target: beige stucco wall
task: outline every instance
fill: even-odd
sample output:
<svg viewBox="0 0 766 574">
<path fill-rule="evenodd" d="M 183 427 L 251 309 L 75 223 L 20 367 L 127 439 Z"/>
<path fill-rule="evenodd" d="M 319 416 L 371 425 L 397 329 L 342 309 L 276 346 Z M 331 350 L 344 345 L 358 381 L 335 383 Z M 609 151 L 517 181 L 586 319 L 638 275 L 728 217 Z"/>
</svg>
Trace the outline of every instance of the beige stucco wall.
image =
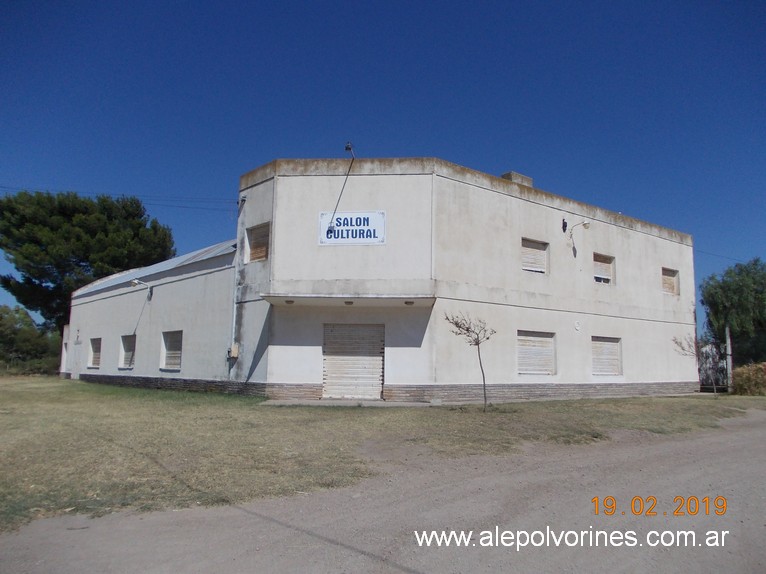
<svg viewBox="0 0 766 574">
<path fill-rule="evenodd" d="M 231 338 L 232 312 L 233 308 L 231 295 L 234 284 L 234 269 L 232 265 L 232 254 L 144 279 L 153 288 L 150 300 L 146 286 L 125 284 L 85 295 L 75 294 L 71 308 L 67 342 L 66 372 L 76 379 L 83 374 L 117 376 L 192 378 L 208 380 L 223 380 L 229 377 L 227 352 Z M 161 366 L 162 332 L 183 330 L 182 364 L 180 370 L 163 370 Z M 119 359 L 122 335 L 136 334 L 135 365 L 131 368 L 121 368 Z M 99 368 L 88 367 L 91 338 L 101 338 L 101 359 Z"/>
<path fill-rule="evenodd" d="M 267 325 L 269 332 L 268 367 L 261 380 L 285 384 L 322 383 L 322 324 L 336 322 L 386 324 L 385 384 L 424 385 L 474 383 L 480 380 L 474 351 L 450 332 L 443 313 L 466 312 L 485 318 L 498 333 L 484 350 L 489 382 L 660 382 L 697 380 L 695 361 L 678 354 L 672 340 L 694 333 L 694 293 L 692 247 L 690 236 L 438 160 L 417 158 L 407 160 L 355 160 L 337 211 L 386 211 L 386 245 L 324 246 L 318 243 L 318 216 L 321 211 L 332 211 L 344 182 L 349 160 L 279 160 L 243 176 L 242 187 L 248 198 L 240 218 L 240 231 L 265 220 L 264 206 L 257 206 L 258 216 L 249 213 L 253 191 L 268 185 L 273 220 L 268 282 L 254 287 L 253 277 L 265 277 L 266 264 L 251 271 L 243 261 L 239 277 L 253 286 L 240 287 L 240 305 L 274 303 Z M 549 376 L 518 375 L 516 338 L 518 329 L 556 333 L 557 373 Z M 592 375 L 591 336 L 621 338 L 623 374 L 612 377 Z M 521 270 L 521 238 L 548 242 L 549 267 L 545 275 Z M 593 252 L 615 256 L 615 281 L 608 286 L 593 281 Z M 680 271 L 680 295 L 669 295 L 662 292 L 662 266 Z M 263 327 L 245 320 L 238 332 L 245 342 Z M 420 296 L 431 308 L 402 308 L 403 299 Z M 566 219 L 573 235 L 561 232 L 562 219 Z M 343 307 L 343 300 L 353 300 L 353 307 Z M 589 228 L 574 225 L 588 220 Z"/>
<path fill-rule="evenodd" d="M 692 241 L 690 236 L 503 179 L 430 158 L 356 160 L 346 181 L 349 160 L 276 160 L 241 177 L 236 252 L 145 279 L 154 290 L 150 301 L 145 288 L 118 284 L 106 290 L 89 289 L 73 298 L 64 364 L 68 373 L 214 380 L 294 386 L 322 386 L 324 323 L 385 324 L 384 385 L 411 388 L 449 386 L 481 383 L 475 350 L 451 333 L 443 314 L 464 312 L 484 319 L 498 333 L 481 348 L 489 384 L 671 383 L 697 380 L 695 359 L 679 355 L 672 340 L 695 334 Z M 342 188 L 338 212 L 385 212 L 386 243 L 373 245 L 320 245 L 319 213 L 334 210 Z M 518 374 L 517 331 L 555 332 L 556 373 L 551 375 Z M 608 377 L 592 375 L 591 338 L 595 336 L 621 339 L 622 374 Z M 183 368 L 170 372 L 159 369 L 162 331 L 184 330 Z M 521 238 L 548 243 L 548 266 L 545 275 L 521 269 Z M 247 228 L 271 222 L 268 260 L 248 262 Z M 593 252 L 615 257 L 615 281 L 607 286 L 593 281 Z M 137 334 L 136 365 L 131 369 L 118 368 L 120 335 Z M 662 291 L 662 267 L 679 270 L 680 294 L 670 295 Z M 87 368 L 89 339 L 102 337 L 102 360 L 99 369 Z M 567 220 L 571 234 L 561 232 L 562 218 Z M 228 360 L 227 350 L 233 349 L 237 359 Z"/>
<path fill-rule="evenodd" d="M 274 318 L 269 358 L 269 381 L 283 383 L 321 383 L 323 360 L 322 356 L 323 324 L 331 323 L 384 324 L 386 341 L 384 367 L 386 384 L 423 384 L 434 380 L 433 347 L 430 340 L 429 323 L 432 313 L 431 307 L 369 307 L 319 306 L 293 307 L 279 306 L 274 308 Z"/>
<path fill-rule="evenodd" d="M 434 274 L 438 301 L 434 316 L 463 311 L 483 318 L 499 332 L 484 350 L 489 380 L 500 382 L 523 382 L 692 381 L 697 379 L 695 359 L 679 355 L 672 339 L 695 334 L 692 243 L 689 236 L 500 180 L 466 182 L 436 175 L 434 187 Z M 540 331 L 556 334 L 557 374 L 549 376 L 519 375 L 515 359 L 517 330 Z M 451 340 L 446 328 L 437 329 L 436 381 L 457 383 L 477 377 L 476 367 L 461 358 L 459 340 Z M 591 336 L 612 337 L 622 339 L 623 375 L 616 377 L 592 376 Z M 548 273 L 542 274 L 521 270 L 521 241 L 522 237 L 548 243 Z M 615 280 L 610 285 L 595 282 L 593 275 L 593 252 L 614 256 Z M 679 270 L 680 294 L 670 295 L 662 291 L 662 267 Z M 562 232 L 562 219 L 566 219 L 572 234 Z M 587 220 L 590 228 L 572 226 Z"/>
</svg>

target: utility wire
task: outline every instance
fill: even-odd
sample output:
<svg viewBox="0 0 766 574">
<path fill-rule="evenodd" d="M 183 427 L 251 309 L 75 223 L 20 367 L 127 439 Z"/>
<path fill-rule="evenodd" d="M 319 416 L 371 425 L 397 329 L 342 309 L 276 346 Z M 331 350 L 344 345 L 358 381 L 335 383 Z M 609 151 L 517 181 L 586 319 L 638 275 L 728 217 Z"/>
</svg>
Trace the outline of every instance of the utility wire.
<svg viewBox="0 0 766 574">
<path fill-rule="evenodd" d="M 743 260 L 729 256 L 718 254 L 702 250 L 696 248 L 693 250 L 697 253 L 711 256 L 729 260 L 741 263 L 747 263 Z"/>
</svg>

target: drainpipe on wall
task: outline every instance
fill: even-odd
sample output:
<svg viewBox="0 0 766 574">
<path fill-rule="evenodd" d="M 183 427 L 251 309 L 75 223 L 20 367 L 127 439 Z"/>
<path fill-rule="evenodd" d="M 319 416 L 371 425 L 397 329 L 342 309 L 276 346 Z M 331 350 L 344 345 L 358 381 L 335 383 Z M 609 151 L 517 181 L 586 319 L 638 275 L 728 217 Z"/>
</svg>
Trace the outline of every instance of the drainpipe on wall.
<svg viewBox="0 0 766 574">
<path fill-rule="evenodd" d="M 240 347 L 239 343 L 236 339 L 237 335 L 237 329 L 239 273 L 243 264 L 242 259 L 243 255 L 240 249 L 241 244 L 240 239 L 244 234 L 240 232 L 241 218 L 247 198 L 247 194 L 241 194 L 238 201 L 238 207 L 236 248 L 234 260 L 234 267 L 232 291 L 232 311 L 230 341 L 230 346 L 227 351 L 228 380 L 232 380 L 232 372 L 238 360 Z"/>
</svg>

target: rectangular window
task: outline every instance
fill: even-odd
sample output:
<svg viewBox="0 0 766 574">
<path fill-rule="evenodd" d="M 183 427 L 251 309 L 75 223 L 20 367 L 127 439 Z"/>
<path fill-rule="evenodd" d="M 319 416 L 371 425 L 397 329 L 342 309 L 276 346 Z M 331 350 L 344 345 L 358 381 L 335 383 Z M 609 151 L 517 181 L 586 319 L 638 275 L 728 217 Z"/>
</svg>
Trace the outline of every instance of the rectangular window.
<svg viewBox="0 0 766 574">
<path fill-rule="evenodd" d="M 677 270 L 662 267 L 662 288 L 665 293 L 675 295 L 679 295 L 679 274 Z"/>
<path fill-rule="evenodd" d="M 120 360 L 120 368 L 130 368 L 134 367 L 136 342 L 136 335 L 127 335 L 121 337 Z"/>
<path fill-rule="evenodd" d="M 547 256 L 548 244 L 543 242 L 522 238 L 522 247 L 521 252 L 522 270 L 544 274 L 547 272 L 547 264 L 548 258 Z"/>
<path fill-rule="evenodd" d="M 161 364 L 164 369 L 180 370 L 182 357 L 182 349 L 183 331 L 171 331 L 167 332 L 163 332 L 163 337 L 162 360 Z"/>
<path fill-rule="evenodd" d="M 621 350 L 621 339 L 617 338 L 599 337 L 592 338 L 592 371 L 594 375 L 622 375 Z"/>
<path fill-rule="evenodd" d="M 101 338 L 90 338 L 90 350 L 88 366 L 91 367 L 96 368 L 100 367 L 101 355 Z"/>
<path fill-rule="evenodd" d="M 614 283 L 614 257 L 595 253 L 593 254 L 594 268 L 594 280 L 598 283 L 609 284 Z"/>
<path fill-rule="evenodd" d="M 268 260 L 269 250 L 270 223 L 264 223 L 259 225 L 252 227 L 247 230 L 247 234 L 249 251 L 249 262 Z"/>
<path fill-rule="evenodd" d="M 556 374 L 555 334 L 551 333 L 528 331 L 523 331 L 519 330 L 517 333 L 517 346 L 518 372 L 521 374 L 538 374 L 551 375 Z"/>
</svg>

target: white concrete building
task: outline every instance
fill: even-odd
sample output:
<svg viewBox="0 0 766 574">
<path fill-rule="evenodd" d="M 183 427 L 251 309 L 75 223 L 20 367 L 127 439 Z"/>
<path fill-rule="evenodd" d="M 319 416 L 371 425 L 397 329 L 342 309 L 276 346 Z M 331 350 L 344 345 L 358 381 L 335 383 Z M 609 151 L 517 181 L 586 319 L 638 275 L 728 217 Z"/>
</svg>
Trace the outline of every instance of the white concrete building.
<svg viewBox="0 0 766 574">
<path fill-rule="evenodd" d="M 475 350 L 451 332 L 444 314 L 464 313 L 482 319 L 498 333 L 482 347 L 490 400 L 546 396 L 601 396 L 680 393 L 699 389 L 695 359 L 679 355 L 673 342 L 695 332 L 692 238 L 688 235 L 538 190 L 529 178 L 513 173 L 498 178 L 433 158 L 343 160 L 277 160 L 244 175 L 240 182 L 237 239 L 190 255 L 103 279 L 73 294 L 70 326 L 65 336 L 62 370 L 74 377 L 118 384 L 253 393 L 278 398 L 381 398 L 391 400 L 465 400 L 481 398 L 481 378 Z"/>
</svg>

